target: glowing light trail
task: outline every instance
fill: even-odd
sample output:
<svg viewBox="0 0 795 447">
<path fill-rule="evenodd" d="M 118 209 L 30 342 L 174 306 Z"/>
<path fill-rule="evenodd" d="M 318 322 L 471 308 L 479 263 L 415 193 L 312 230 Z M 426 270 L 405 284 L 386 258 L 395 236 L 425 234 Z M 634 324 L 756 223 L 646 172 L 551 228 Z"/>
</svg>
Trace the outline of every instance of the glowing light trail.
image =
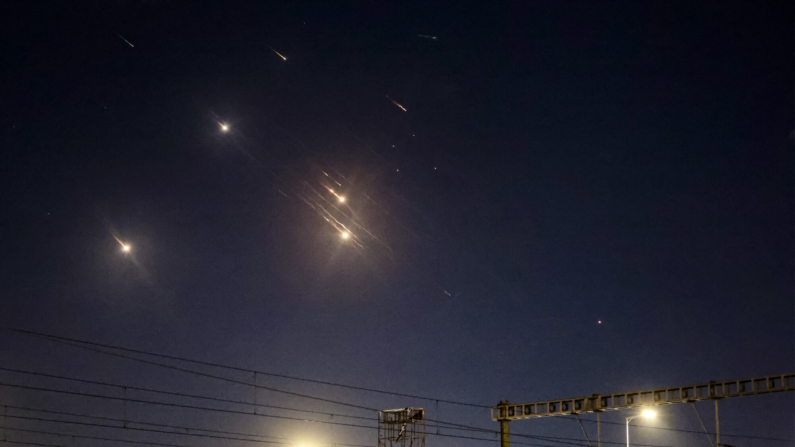
<svg viewBox="0 0 795 447">
<path fill-rule="evenodd" d="M 122 36 L 120 34 L 116 33 L 118 37 L 119 37 L 123 40 L 129 45 L 134 48 L 134 45 L 131 43 L 126 39 Z"/>
<path fill-rule="evenodd" d="M 407 112 L 407 111 L 402 105 L 397 102 L 393 100 L 387 95 L 386 97 L 397 106 L 405 112 Z"/>
<path fill-rule="evenodd" d="M 130 252 L 131 248 L 130 246 L 124 243 L 116 237 L 114 235 L 114 238 L 120 245 L 122 249 L 122 251 L 126 252 Z"/>
<path fill-rule="evenodd" d="M 288 59 L 285 57 L 277 51 L 271 47 L 269 47 L 271 50 L 285 61 Z"/>
</svg>

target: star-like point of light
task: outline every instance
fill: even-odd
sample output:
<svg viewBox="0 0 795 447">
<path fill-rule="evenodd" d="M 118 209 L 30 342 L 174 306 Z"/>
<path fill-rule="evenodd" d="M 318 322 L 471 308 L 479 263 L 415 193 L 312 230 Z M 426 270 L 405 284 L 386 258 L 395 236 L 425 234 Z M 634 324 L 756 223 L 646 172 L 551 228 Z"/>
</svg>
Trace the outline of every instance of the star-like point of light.
<svg viewBox="0 0 795 447">
<path fill-rule="evenodd" d="M 350 236 L 350 234 L 346 232 L 343 232 L 342 234 L 342 238 L 344 239 L 348 239 Z"/>
<path fill-rule="evenodd" d="M 340 202 L 345 202 L 345 197 L 340 196 L 338 197 Z"/>
<path fill-rule="evenodd" d="M 229 131 L 229 125 L 227 124 L 221 124 L 221 131 L 225 133 Z"/>
<path fill-rule="evenodd" d="M 125 244 L 125 245 L 122 246 L 122 250 L 125 252 L 130 252 L 131 248 L 130 246 Z"/>
</svg>

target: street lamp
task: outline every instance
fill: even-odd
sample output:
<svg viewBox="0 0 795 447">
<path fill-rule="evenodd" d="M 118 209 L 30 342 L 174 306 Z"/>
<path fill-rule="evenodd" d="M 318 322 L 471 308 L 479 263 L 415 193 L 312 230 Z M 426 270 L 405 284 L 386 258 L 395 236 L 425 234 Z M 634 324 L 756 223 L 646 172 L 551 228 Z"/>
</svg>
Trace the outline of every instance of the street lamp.
<svg viewBox="0 0 795 447">
<path fill-rule="evenodd" d="M 649 410 L 645 410 L 640 414 L 632 416 L 626 418 L 626 443 L 627 447 L 630 447 L 629 442 L 629 423 L 632 419 L 640 417 L 649 418 L 654 418 L 657 414 L 653 411 Z"/>
</svg>

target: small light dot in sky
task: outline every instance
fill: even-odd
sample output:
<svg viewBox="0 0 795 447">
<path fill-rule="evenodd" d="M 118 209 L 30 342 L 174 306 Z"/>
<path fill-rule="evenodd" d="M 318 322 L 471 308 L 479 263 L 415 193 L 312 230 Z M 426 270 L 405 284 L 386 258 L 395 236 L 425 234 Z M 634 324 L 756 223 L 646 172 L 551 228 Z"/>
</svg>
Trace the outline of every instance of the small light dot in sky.
<svg viewBox="0 0 795 447">
<path fill-rule="evenodd" d="M 123 245 L 122 250 L 125 252 L 129 252 L 130 250 L 130 246 L 128 245 Z"/>
<path fill-rule="evenodd" d="M 602 321 L 600 320 L 599 319 L 598 324 L 602 324 Z"/>
<path fill-rule="evenodd" d="M 226 124 L 222 124 L 221 127 L 221 129 L 223 132 L 227 132 L 229 130 L 229 126 Z"/>
<path fill-rule="evenodd" d="M 340 202 L 344 202 L 345 200 L 345 198 L 340 196 L 339 199 Z"/>
<path fill-rule="evenodd" d="M 342 233 L 342 235 L 343 239 L 347 239 L 349 237 L 349 233 Z"/>
</svg>

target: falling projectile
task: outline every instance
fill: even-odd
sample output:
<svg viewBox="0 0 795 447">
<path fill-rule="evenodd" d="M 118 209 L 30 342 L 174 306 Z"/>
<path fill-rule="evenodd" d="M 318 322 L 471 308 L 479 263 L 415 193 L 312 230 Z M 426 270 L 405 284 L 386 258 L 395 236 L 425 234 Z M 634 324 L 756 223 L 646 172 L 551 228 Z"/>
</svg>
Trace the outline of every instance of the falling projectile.
<svg viewBox="0 0 795 447">
<path fill-rule="evenodd" d="M 123 40 L 129 45 L 134 48 L 134 45 L 131 43 L 126 39 L 122 36 L 120 34 L 116 33 L 118 37 L 119 37 Z"/>
<path fill-rule="evenodd" d="M 286 61 L 286 57 L 285 57 L 277 51 L 271 47 L 269 47 L 271 50 L 285 61 Z"/>
<path fill-rule="evenodd" d="M 114 239 L 121 245 L 122 251 L 127 252 L 129 252 L 131 249 L 129 245 L 122 242 L 121 240 L 114 236 Z"/>
<path fill-rule="evenodd" d="M 437 38 L 438 37 L 434 36 L 420 34 L 417 36 L 419 37 L 432 40 L 437 40 Z"/>
<path fill-rule="evenodd" d="M 405 112 L 407 112 L 407 111 L 402 105 L 397 102 L 393 100 L 387 95 L 386 97 L 397 106 Z"/>
</svg>

